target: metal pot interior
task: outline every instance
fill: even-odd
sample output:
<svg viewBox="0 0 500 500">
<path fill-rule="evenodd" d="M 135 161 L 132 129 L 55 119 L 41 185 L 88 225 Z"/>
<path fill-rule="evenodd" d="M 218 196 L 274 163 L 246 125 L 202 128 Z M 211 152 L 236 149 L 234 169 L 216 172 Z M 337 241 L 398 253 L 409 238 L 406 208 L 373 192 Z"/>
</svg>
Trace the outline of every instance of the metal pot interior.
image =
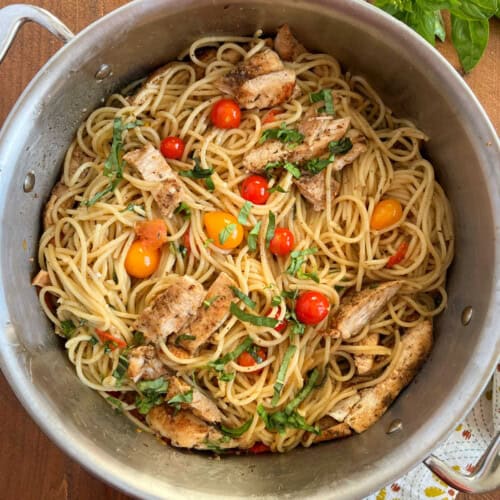
<svg viewBox="0 0 500 500">
<path fill-rule="evenodd" d="M 85 30 L 46 65 L 19 102 L 4 127 L 0 141 L 1 275 L 0 314 L 5 324 L 0 349 L 3 370 L 22 401 L 45 431 L 67 452 L 104 479 L 136 495 L 175 498 L 267 496 L 359 498 L 399 476 L 424 457 L 474 403 L 494 366 L 499 340 L 493 328 L 498 302 L 498 239 L 499 179 L 494 169 L 498 146 L 494 132 L 480 107 L 449 67 L 410 31 L 361 2 L 327 1 L 171 1 L 133 2 Z M 229 456 L 216 461 L 204 455 L 173 449 L 136 430 L 126 419 L 115 414 L 97 394 L 81 385 L 40 308 L 30 278 L 35 269 L 41 210 L 60 171 L 63 155 L 79 123 L 112 91 L 176 56 L 195 39 L 208 34 L 249 34 L 260 28 L 268 32 L 286 21 L 310 50 L 330 52 L 342 62 L 344 69 L 365 75 L 396 114 L 412 118 L 431 138 L 426 148 L 453 206 L 456 230 L 456 258 L 449 276 L 449 309 L 436 321 L 437 341 L 431 357 L 410 387 L 401 395 L 379 423 L 362 435 L 278 456 Z M 93 77 L 102 63 L 110 64 L 113 75 L 100 83 Z M 35 191 L 24 193 L 22 180 L 29 171 L 36 173 Z M 470 305 L 475 310 L 469 326 L 461 325 L 461 309 Z M 387 436 L 386 428 L 395 417 L 403 420 L 403 430 Z"/>
</svg>

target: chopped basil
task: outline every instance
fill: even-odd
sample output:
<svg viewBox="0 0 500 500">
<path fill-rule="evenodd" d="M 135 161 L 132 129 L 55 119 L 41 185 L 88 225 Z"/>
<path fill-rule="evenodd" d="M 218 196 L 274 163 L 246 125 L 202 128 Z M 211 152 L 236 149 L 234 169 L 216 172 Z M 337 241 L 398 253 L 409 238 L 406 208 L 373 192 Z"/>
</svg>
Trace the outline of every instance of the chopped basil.
<svg viewBox="0 0 500 500">
<path fill-rule="evenodd" d="M 144 209 L 144 205 L 139 205 L 131 203 L 129 203 L 126 208 L 121 211 L 121 213 L 129 211 L 135 213 L 135 209 L 138 208 Z"/>
<path fill-rule="evenodd" d="M 333 156 L 325 159 L 315 158 L 311 159 L 302 167 L 313 175 L 315 175 L 323 171 L 333 160 Z"/>
<path fill-rule="evenodd" d="M 247 201 L 246 201 L 242 207 L 240 211 L 237 219 L 239 224 L 245 225 L 247 222 L 252 206 L 253 206 L 251 202 Z"/>
<path fill-rule="evenodd" d="M 351 148 L 352 150 L 353 145 L 349 137 L 345 137 L 337 141 L 332 141 L 328 144 L 328 148 L 331 154 L 343 154 L 347 153 Z"/>
<path fill-rule="evenodd" d="M 295 290 L 290 290 L 292 291 L 284 290 L 281 293 L 282 297 L 287 298 L 294 300 L 298 297 L 299 293 L 299 290 L 297 289 Z"/>
<path fill-rule="evenodd" d="M 168 382 L 162 377 L 152 380 L 145 380 L 137 382 L 137 387 L 140 392 L 144 394 L 153 393 L 166 393 L 168 389 Z"/>
<path fill-rule="evenodd" d="M 289 413 L 293 411 L 305 400 L 312 390 L 319 376 L 319 371 L 316 369 L 314 369 L 311 374 L 304 386 L 294 399 L 289 403 L 287 405 L 285 409 L 286 412 Z"/>
<path fill-rule="evenodd" d="M 273 212 L 269 210 L 268 219 L 268 224 L 265 237 L 265 244 L 266 248 L 269 248 L 270 244 L 271 241 L 274 236 L 276 223 L 275 216 Z"/>
<path fill-rule="evenodd" d="M 298 179 L 301 177 L 301 173 L 299 168 L 292 163 L 288 162 L 285 162 L 283 166 L 284 169 L 291 173 L 293 177 Z"/>
<path fill-rule="evenodd" d="M 254 227 L 249 233 L 248 238 L 248 246 L 250 251 L 255 251 L 257 248 L 257 240 L 260 230 L 262 222 L 263 221 L 258 221 L 256 225 Z"/>
<path fill-rule="evenodd" d="M 271 301 L 271 305 L 274 307 L 281 305 L 282 297 L 278 295 L 273 297 Z"/>
<path fill-rule="evenodd" d="M 313 103 L 323 101 L 325 106 L 317 110 L 320 113 L 325 113 L 330 115 L 334 115 L 334 108 L 331 90 L 329 89 L 323 89 L 317 92 L 309 94 L 310 102 Z"/>
<path fill-rule="evenodd" d="M 291 253 L 291 261 L 286 271 L 288 273 L 286 274 L 295 275 L 305 261 L 305 256 L 313 254 L 317 252 L 317 248 L 313 247 L 308 249 L 302 250 L 296 250 Z"/>
<path fill-rule="evenodd" d="M 230 286 L 231 289 L 235 297 L 236 297 L 243 301 L 249 308 L 254 309 L 255 309 L 256 305 L 256 304 L 249 296 L 245 294 L 237 288 L 233 286 Z"/>
<path fill-rule="evenodd" d="M 283 189 L 280 185 L 276 185 L 271 188 L 268 189 L 268 192 L 272 194 L 272 193 L 276 192 L 283 193 L 287 193 L 287 191 Z"/>
<path fill-rule="evenodd" d="M 275 139 L 288 144 L 294 144 L 296 145 L 302 143 L 304 139 L 304 135 L 294 129 L 288 128 L 284 121 L 279 128 L 275 128 L 269 129 L 264 131 L 259 141 L 259 144 L 271 139 Z"/>
<path fill-rule="evenodd" d="M 114 397 L 110 396 L 109 395 L 106 399 L 115 409 L 116 410 L 120 412 L 123 410 L 123 405 L 122 401 Z"/>
<path fill-rule="evenodd" d="M 177 207 L 174 212 L 175 214 L 179 214 L 183 216 L 186 219 L 190 218 L 191 214 L 191 208 L 185 202 L 181 202 Z"/>
<path fill-rule="evenodd" d="M 123 379 L 125 376 L 127 372 L 128 366 L 128 358 L 122 354 L 119 357 L 117 367 L 112 374 L 115 379 L 117 379 L 118 383 L 121 384 Z"/>
<path fill-rule="evenodd" d="M 229 373 L 225 372 L 223 372 L 219 374 L 219 380 L 226 382 L 228 382 L 232 381 L 235 377 L 236 374 L 233 372 Z"/>
<path fill-rule="evenodd" d="M 94 347 L 96 345 L 100 342 L 93 336 L 92 336 L 89 341 Z"/>
<path fill-rule="evenodd" d="M 278 161 L 274 161 L 276 162 L 269 162 L 265 165 L 264 169 L 267 175 L 268 174 L 269 174 L 271 170 L 282 167 L 282 162 Z"/>
<path fill-rule="evenodd" d="M 138 331 L 134 331 L 133 341 L 133 345 L 137 346 L 138 345 L 142 345 L 144 342 L 144 335 L 142 332 Z"/>
<path fill-rule="evenodd" d="M 186 341 L 191 341 L 196 339 L 196 336 L 188 334 L 180 334 L 175 340 L 174 344 L 177 346 L 179 346 L 181 342 Z"/>
<path fill-rule="evenodd" d="M 209 308 L 217 299 L 221 297 L 220 295 L 216 295 L 212 297 L 203 301 L 203 305 L 205 308 Z"/>
<path fill-rule="evenodd" d="M 297 278 L 302 279 L 310 279 L 318 283 L 320 282 L 318 275 L 316 272 L 308 273 L 304 272 L 300 269 L 299 269 L 296 274 Z"/>
<path fill-rule="evenodd" d="M 225 244 L 228 239 L 233 233 L 237 228 L 236 224 L 232 223 L 231 223 L 227 225 L 226 225 L 223 230 L 219 233 L 218 237 L 220 245 L 221 244 Z"/>
<path fill-rule="evenodd" d="M 224 435 L 235 438 L 241 437 L 245 432 L 247 432 L 251 425 L 253 420 L 253 418 L 248 419 L 243 425 L 237 428 L 230 428 L 226 427 L 223 425 L 220 426 L 221 431 Z"/>
<path fill-rule="evenodd" d="M 292 357 L 298 348 L 294 345 L 290 345 L 285 353 L 284 357 L 279 369 L 276 381 L 274 385 L 274 394 L 271 402 L 272 406 L 276 406 L 279 400 L 280 394 L 285 382 L 285 379 L 288 367 Z"/>
<path fill-rule="evenodd" d="M 208 366 L 213 368 L 217 371 L 223 371 L 226 364 L 236 359 L 251 346 L 254 344 L 250 336 L 247 336 L 243 342 L 235 349 L 222 357 L 208 363 Z M 237 306 L 235 307 L 239 310 Z"/>
<path fill-rule="evenodd" d="M 149 381 L 141 381 L 137 383 L 137 387 L 141 394 L 136 396 L 135 405 L 140 414 L 147 414 L 153 407 L 161 404 L 164 399 L 164 395 L 168 389 L 168 382 L 162 377 L 157 378 L 157 379 Z"/>
<path fill-rule="evenodd" d="M 186 404 L 192 403 L 193 399 L 193 389 L 190 389 L 184 393 L 180 393 L 176 395 L 167 401 L 167 405 L 168 404 L 174 407 L 177 411 L 180 409 L 180 405 L 183 403 L 188 403 Z"/>
<path fill-rule="evenodd" d="M 72 320 L 64 320 L 60 322 L 60 328 L 62 333 L 66 338 L 70 338 L 74 335 L 76 328 L 76 327 Z"/>
<path fill-rule="evenodd" d="M 278 325 L 279 321 L 273 318 L 253 315 L 241 310 L 235 303 L 231 303 L 230 310 L 231 314 L 232 314 L 242 321 L 250 323 L 256 326 L 261 326 L 274 328 Z"/>
<path fill-rule="evenodd" d="M 214 170 L 213 168 L 203 169 L 198 158 L 193 158 L 194 166 L 192 170 L 186 170 L 178 172 L 180 176 L 187 177 L 193 179 L 207 179 L 213 174 Z"/>
<path fill-rule="evenodd" d="M 205 179 L 205 184 L 208 191 L 213 192 L 215 189 L 215 185 L 211 177 Z"/>
</svg>

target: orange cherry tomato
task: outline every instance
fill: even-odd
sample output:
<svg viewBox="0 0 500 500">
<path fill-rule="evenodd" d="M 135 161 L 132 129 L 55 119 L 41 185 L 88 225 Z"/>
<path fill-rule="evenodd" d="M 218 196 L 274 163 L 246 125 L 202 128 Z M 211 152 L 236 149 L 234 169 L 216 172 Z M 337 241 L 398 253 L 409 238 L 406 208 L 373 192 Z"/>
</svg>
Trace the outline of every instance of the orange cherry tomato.
<svg viewBox="0 0 500 500">
<path fill-rule="evenodd" d="M 259 454 L 268 452 L 271 450 L 270 447 L 261 442 L 256 442 L 252 447 L 248 449 L 249 452 L 255 454 Z"/>
<path fill-rule="evenodd" d="M 395 224 L 402 218 L 403 212 L 401 204 L 398 200 L 392 199 L 387 199 L 379 202 L 375 207 L 371 218 L 370 225 L 371 229 L 378 230 L 382 230 Z"/>
<path fill-rule="evenodd" d="M 237 358 L 237 364 L 244 367 L 249 367 L 254 366 L 266 360 L 267 358 L 267 353 L 265 349 L 260 346 L 257 350 L 257 356 L 260 360 L 258 362 L 249 352 L 245 351 Z"/>
<path fill-rule="evenodd" d="M 190 235 L 190 231 L 189 227 L 188 227 L 182 237 L 183 245 L 186 249 L 188 253 L 191 251 Z"/>
<path fill-rule="evenodd" d="M 265 124 L 274 122 L 276 120 L 275 116 L 280 113 L 280 109 L 272 109 L 263 117 L 262 122 L 262 124 Z"/>
<path fill-rule="evenodd" d="M 285 228 L 277 228 L 272 239 L 271 239 L 269 248 L 272 254 L 278 256 L 283 256 L 289 254 L 293 250 L 294 246 L 294 237 L 293 233 L 289 230 Z"/>
<path fill-rule="evenodd" d="M 105 331 L 95 328 L 95 330 L 100 339 L 103 343 L 107 343 L 111 350 L 113 350 L 118 347 L 119 348 L 123 348 L 128 347 L 126 343 L 123 339 L 113 336 L 109 332 Z"/>
<path fill-rule="evenodd" d="M 236 128 L 240 125 L 241 119 L 241 111 L 237 103 L 231 99 L 223 98 L 216 102 L 213 107 L 210 115 L 212 123 L 219 128 L 225 129 Z"/>
<path fill-rule="evenodd" d="M 240 191 L 243 198 L 257 205 L 261 205 L 266 203 L 270 195 L 269 190 L 268 182 L 266 178 L 259 175 L 251 175 L 244 180 L 241 185 Z"/>
<path fill-rule="evenodd" d="M 152 275 L 158 267 L 160 260 L 160 249 L 145 245 L 141 240 L 137 240 L 132 243 L 125 260 L 125 269 L 130 276 L 137 278 L 146 278 Z"/>
<path fill-rule="evenodd" d="M 203 220 L 208 237 L 213 240 L 214 245 L 222 249 L 234 249 L 242 242 L 244 234 L 243 227 L 238 223 L 236 218 L 231 213 L 217 211 L 215 212 L 209 212 L 205 214 Z"/>
<path fill-rule="evenodd" d="M 393 255 L 389 258 L 387 263 L 385 267 L 391 269 L 394 265 L 398 264 L 403 261 L 406 256 L 409 246 L 409 241 L 403 241 L 398 248 L 394 255 Z"/>
<path fill-rule="evenodd" d="M 288 321 L 286 319 L 282 319 L 274 328 L 277 332 L 282 332 L 286 329 L 288 325 Z M 279 308 L 273 316 L 272 314 L 272 310 L 269 310 L 266 314 L 267 317 L 272 317 L 276 319 L 280 319 L 279 318 L 280 313 Z"/>
<path fill-rule="evenodd" d="M 185 143 L 181 138 L 173 136 L 169 136 L 162 140 L 160 147 L 160 151 L 166 158 L 171 159 L 179 159 L 182 157 L 185 147 Z"/>
<path fill-rule="evenodd" d="M 322 321 L 328 314 L 330 305 L 327 297 L 322 293 L 314 291 L 306 291 L 299 296 L 295 305 L 295 311 L 297 319 L 302 323 L 309 325 L 315 325 Z"/>
<path fill-rule="evenodd" d="M 157 249 L 167 242 L 167 228 L 165 222 L 161 219 L 156 219 L 136 223 L 135 228 L 135 232 L 139 240 L 146 246 Z"/>
</svg>

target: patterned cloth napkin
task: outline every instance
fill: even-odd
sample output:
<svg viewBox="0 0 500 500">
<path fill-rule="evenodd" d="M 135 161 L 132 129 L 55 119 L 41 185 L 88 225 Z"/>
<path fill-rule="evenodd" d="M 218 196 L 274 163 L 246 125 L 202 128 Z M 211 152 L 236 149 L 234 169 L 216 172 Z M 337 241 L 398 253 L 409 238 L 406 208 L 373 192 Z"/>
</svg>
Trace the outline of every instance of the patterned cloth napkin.
<svg viewBox="0 0 500 500">
<path fill-rule="evenodd" d="M 490 443 L 494 436 L 500 429 L 500 363 L 495 373 L 487 388 L 473 409 L 462 423 L 455 428 L 445 443 L 432 453 L 457 470 L 467 474 L 472 472 L 475 465 Z M 365 500 L 414 500 L 421 499 L 452 500 L 458 494 L 457 490 L 449 487 L 422 464 L 412 470 L 399 480 L 387 486 L 376 493 L 366 498 Z"/>
</svg>

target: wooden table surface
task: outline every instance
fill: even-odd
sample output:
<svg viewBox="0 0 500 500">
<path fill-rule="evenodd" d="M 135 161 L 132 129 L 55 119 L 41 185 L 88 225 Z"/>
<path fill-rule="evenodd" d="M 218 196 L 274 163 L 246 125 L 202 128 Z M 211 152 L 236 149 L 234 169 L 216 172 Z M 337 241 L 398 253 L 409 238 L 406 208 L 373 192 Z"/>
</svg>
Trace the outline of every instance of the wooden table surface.
<svg viewBox="0 0 500 500">
<path fill-rule="evenodd" d="M 0 460 L 0 500 L 74 499 L 83 500 L 98 499 L 123 500 L 129 497 L 109 487 L 85 471 L 76 463 L 68 458 L 45 437 L 21 406 L 0 372 L 0 441 L 1 445 Z M 62 44 L 37 25 L 30 24 L 23 27 L 5 61 L 0 67 L 0 127 L 9 111 L 22 91 L 43 64 Z M 485 57 L 472 73 L 465 78 L 485 108 L 496 128 L 500 131 L 500 21 L 494 21 L 491 26 L 490 42 Z M 122 0 L 32 0 L 24 3 L 36 4 L 49 10 L 58 17 L 74 32 L 78 32 L 99 17 L 126 3 Z M 447 43 L 438 47 L 456 67 L 457 59 L 451 46 Z M 491 499 L 500 499 L 500 491 L 487 495 L 469 497 L 461 494 L 458 498 Z M 0 8 L 15 2 L 6 0 L 0 0 Z"/>
</svg>

